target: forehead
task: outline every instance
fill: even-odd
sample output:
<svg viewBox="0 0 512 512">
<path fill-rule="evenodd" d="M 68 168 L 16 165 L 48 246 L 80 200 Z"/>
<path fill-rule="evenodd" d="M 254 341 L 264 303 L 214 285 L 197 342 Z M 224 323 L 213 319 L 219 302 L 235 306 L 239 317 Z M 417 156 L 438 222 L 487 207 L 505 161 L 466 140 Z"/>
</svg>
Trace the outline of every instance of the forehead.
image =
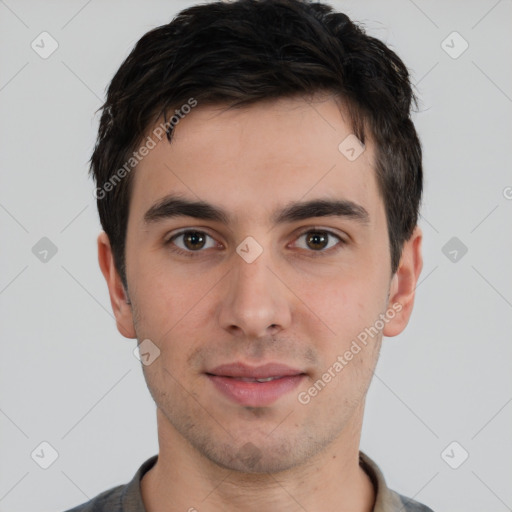
<svg viewBox="0 0 512 512">
<path fill-rule="evenodd" d="M 308 101 L 302 98 L 285 98 L 257 103 L 244 108 L 226 110 L 226 106 L 196 106 L 176 124 L 170 144 L 165 137 L 139 162 L 133 177 L 130 213 L 142 218 L 146 210 L 168 194 L 176 193 L 193 200 L 201 200 L 219 206 L 228 211 L 233 222 L 243 222 L 261 216 L 261 222 L 270 222 L 270 214 L 285 203 L 322 197 L 351 200 L 363 205 L 370 213 L 370 218 L 378 212 L 380 197 L 377 190 L 374 168 L 374 150 L 371 140 L 367 140 L 363 152 L 355 159 L 351 158 L 362 150 L 352 132 L 346 113 L 333 99 L 318 97 Z M 347 146 L 353 146 L 354 151 L 347 153 Z"/>
</svg>

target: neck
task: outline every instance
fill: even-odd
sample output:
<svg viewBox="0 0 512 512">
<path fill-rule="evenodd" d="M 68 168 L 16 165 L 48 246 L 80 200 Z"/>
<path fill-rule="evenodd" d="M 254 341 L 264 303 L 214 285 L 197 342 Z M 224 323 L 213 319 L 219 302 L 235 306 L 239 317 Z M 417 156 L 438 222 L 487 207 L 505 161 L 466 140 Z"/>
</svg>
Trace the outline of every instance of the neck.
<svg viewBox="0 0 512 512">
<path fill-rule="evenodd" d="M 362 416 L 358 425 L 349 425 L 340 436 L 320 453 L 310 459 L 307 464 L 277 473 L 246 473 L 220 467 L 195 450 L 169 423 L 161 412 L 157 409 L 160 451 L 157 462 L 153 468 L 144 475 L 141 484 L 142 498 L 147 512 L 159 512 L 164 509 L 170 511 L 227 512 L 243 510 L 249 512 L 269 511 L 292 512 L 298 511 L 335 510 L 341 512 L 371 512 L 376 497 L 373 486 L 368 476 L 359 465 L 359 441 Z"/>
</svg>

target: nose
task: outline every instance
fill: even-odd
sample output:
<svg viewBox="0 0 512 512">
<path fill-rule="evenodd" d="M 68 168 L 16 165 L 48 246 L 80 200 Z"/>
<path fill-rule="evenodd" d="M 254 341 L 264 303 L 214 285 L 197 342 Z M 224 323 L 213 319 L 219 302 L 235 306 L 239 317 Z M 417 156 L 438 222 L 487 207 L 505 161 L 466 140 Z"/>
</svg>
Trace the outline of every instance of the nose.
<svg viewBox="0 0 512 512">
<path fill-rule="evenodd" d="M 227 276 L 226 285 L 221 299 L 219 319 L 222 328 L 228 331 L 233 335 L 246 339 L 254 339 L 272 335 L 289 326 L 291 321 L 291 304 L 288 289 L 279 278 L 279 274 L 267 255 L 267 250 L 263 252 L 257 259 L 249 263 L 237 254 L 234 255 L 233 267 Z"/>
</svg>

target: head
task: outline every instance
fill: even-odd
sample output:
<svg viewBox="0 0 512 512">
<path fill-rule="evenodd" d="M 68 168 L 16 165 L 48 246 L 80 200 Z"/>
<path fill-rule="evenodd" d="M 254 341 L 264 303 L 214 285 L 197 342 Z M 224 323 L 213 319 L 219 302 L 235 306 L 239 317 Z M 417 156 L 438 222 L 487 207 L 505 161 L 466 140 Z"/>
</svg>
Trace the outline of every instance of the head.
<svg viewBox="0 0 512 512">
<path fill-rule="evenodd" d="M 378 356 L 382 335 L 394 336 L 406 327 L 413 305 L 415 284 L 421 269 L 421 234 L 417 222 L 422 189 L 421 146 L 409 114 L 415 101 L 406 67 L 396 54 L 340 13 L 325 4 L 291 0 L 240 0 L 233 2 L 218 2 L 186 8 L 171 22 L 142 36 L 111 82 L 101 118 L 98 139 L 91 161 L 103 234 L 99 238 L 99 260 L 107 282 L 119 330 L 127 338 L 149 339 L 161 352 L 143 371 L 159 410 L 159 427 L 182 437 L 215 464 L 246 471 L 277 471 L 293 467 L 320 452 L 339 436 L 357 439 L 366 393 Z M 224 396 L 210 381 L 213 368 L 235 361 L 252 366 L 273 362 L 286 364 L 303 374 L 297 388 L 267 406 L 235 403 Z M 358 158 L 347 158 L 346 144 L 353 145 Z M 288 413 L 290 418 L 273 431 Z"/>
</svg>

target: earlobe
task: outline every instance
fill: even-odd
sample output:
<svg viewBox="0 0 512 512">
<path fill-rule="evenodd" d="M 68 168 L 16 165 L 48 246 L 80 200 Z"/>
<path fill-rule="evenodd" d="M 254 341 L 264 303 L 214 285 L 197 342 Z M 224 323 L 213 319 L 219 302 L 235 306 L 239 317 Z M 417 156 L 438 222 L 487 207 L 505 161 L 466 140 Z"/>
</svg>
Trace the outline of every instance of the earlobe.
<svg viewBox="0 0 512 512">
<path fill-rule="evenodd" d="M 108 287 L 112 309 L 115 316 L 118 330 L 124 337 L 132 339 L 136 338 L 136 335 L 133 323 L 133 318 L 130 299 L 125 291 L 122 281 L 115 265 L 112 251 L 109 239 L 105 232 L 101 232 L 98 237 L 97 241 L 98 247 L 98 259 L 99 265 Z"/>
<path fill-rule="evenodd" d="M 416 288 L 423 265 L 422 252 L 421 253 L 422 231 L 417 225 L 409 240 L 404 243 L 402 254 L 399 266 L 391 281 L 388 306 L 388 309 L 393 309 L 395 313 L 393 317 L 385 326 L 383 330 L 383 335 L 389 337 L 395 336 L 401 333 L 408 324 L 413 308 Z"/>
</svg>

